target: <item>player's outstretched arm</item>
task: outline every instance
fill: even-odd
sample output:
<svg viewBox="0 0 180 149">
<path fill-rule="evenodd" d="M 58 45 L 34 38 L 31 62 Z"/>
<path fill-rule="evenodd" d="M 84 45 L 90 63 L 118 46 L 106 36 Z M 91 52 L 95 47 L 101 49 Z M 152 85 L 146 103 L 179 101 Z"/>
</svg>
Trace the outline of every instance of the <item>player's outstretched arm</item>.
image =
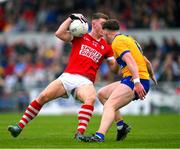
<svg viewBox="0 0 180 149">
<path fill-rule="evenodd" d="M 72 20 L 69 16 L 59 27 L 58 29 L 55 33 L 56 37 L 57 37 L 62 40 L 66 42 L 70 42 L 73 38 L 72 34 L 68 31 L 69 27 L 70 23 L 71 25 Z"/>
<path fill-rule="evenodd" d="M 155 84 L 156 86 L 157 84 L 157 82 L 154 72 L 151 62 L 144 56 L 144 57 L 147 67 L 149 73 L 151 78 Z"/>
</svg>

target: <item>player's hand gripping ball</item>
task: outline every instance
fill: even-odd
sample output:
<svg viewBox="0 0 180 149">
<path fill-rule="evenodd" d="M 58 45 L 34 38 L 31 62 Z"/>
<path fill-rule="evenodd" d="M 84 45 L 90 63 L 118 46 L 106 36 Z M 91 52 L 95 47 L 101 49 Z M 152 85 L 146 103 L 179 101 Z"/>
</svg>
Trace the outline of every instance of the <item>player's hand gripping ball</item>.
<svg viewBox="0 0 180 149">
<path fill-rule="evenodd" d="M 69 27 L 69 30 L 73 36 L 78 37 L 80 37 L 84 34 L 88 33 L 88 28 L 89 28 L 87 19 L 81 14 L 71 14 L 70 17 L 72 20 L 72 21 Z"/>
</svg>

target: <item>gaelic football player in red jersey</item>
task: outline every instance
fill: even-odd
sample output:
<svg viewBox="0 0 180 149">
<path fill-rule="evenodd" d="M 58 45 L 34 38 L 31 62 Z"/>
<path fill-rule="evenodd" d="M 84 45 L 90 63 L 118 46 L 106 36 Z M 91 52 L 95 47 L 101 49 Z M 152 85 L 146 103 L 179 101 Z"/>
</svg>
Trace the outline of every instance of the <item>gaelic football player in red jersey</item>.
<svg viewBox="0 0 180 149">
<path fill-rule="evenodd" d="M 96 91 L 93 83 L 94 83 L 97 71 L 105 58 L 109 65 L 112 70 L 116 71 L 116 62 L 113 56 L 113 53 L 111 48 L 102 37 L 103 35 L 102 24 L 108 20 L 108 16 L 102 13 L 97 13 L 92 16 L 92 29 L 90 33 L 85 34 L 81 37 L 73 37 L 71 33 L 68 30 L 69 26 L 73 20 L 78 19 L 82 21 L 86 21 L 83 15 L 79 14 L 71 14 L 59 27 L 55 34 L 57 37 L 65 42 L 72 42 L 72 50 L 69 58 L 69 62 L 63 74 L 58 78 L 49 84 L 40 94 L 37 98 L 33 100 L 27 108 L 18 124 L 19 125 L 9 125 L 8 129 L 13 137 L 17 137 L 21 132 L 26 125 L 34 118 L 35 118 L 44 104 L 57 98 L 66 95 L 70 94 L 72 90 L 75 90 L 77 99 L 78 99 L 83 103 L 78 114 L 78 121 L 79 121 L 75 137 L 77 140 L 81 140 L 93 113 L 95 98 L 96 100 Z"/>
</svg>

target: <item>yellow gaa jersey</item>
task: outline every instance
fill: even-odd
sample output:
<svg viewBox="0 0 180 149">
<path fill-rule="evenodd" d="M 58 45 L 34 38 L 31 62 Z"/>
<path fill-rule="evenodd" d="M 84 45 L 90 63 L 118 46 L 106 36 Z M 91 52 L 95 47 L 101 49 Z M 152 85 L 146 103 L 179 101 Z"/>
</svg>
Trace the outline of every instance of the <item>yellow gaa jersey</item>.
<svg viewBox="0 0 180 149">
<path fill-rule="evenodd" d="M 123 79 L 125 77 L 132 76 L 131 72 L 128 70 L 126 62 L 122 60 L 123 55 L 127 53 L 128 52 L 130 52 L 137 64 L 139 71 L 139 75 L 141 79 L 149 79 L 149 74 L 147 69 L 146 62 L 145 62 L 142 50 L 140 46 L 137 42 L 137 41 L 132 38 L 133 37 L 126 35 L 120 34 L 116 36 L 112 43 L 112 47 L 114 54 L 115 57 L 117 62 L 120 66 L 122 70 L 123 75 Z"/>
</svg>

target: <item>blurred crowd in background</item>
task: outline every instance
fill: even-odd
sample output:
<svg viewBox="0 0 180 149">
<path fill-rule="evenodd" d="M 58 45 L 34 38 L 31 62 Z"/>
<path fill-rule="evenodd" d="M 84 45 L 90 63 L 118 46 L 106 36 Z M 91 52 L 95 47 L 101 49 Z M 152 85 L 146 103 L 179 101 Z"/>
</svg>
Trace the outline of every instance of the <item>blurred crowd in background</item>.
<svg viewBox="0 0 180 149">
<path fill-rule="evenodd" d="M 180 0 L 42 0 L 44 1 L 36 0 L 10 0 L 0 3 L 0 32 L 5 33 L 40 32 L 55 32 L 62 21 L 70 14 L 74 12 L 82 12 L 90 21 L 90 16 L 97 11 L 107 13 L 112 18 L 117 18 L 120 22 L 121 30 L 125 31 L 129 29 L 138 29 L 136 28 L 155 30 L 163 29 L 180 28 Z M 45 43 L 39 44 L 32 40 L 32 44 L 28 44 L 22 40 L 18 40 L 10 44 L 4 39 L 0 37 L 0 91 L 1 99 L 8 97 L 7 95 L 16 92 L 20 101 L 22 96 L 22 104 L 29 99 L 25 91 L 27 91 L 35 87 L 45 87 L 50 82 L 56 78 L 62 73 L 68 62 L 68 58 L 71 48 L 71 44 L 65 44 L 61 50 L 56 46 L 50 46 Z M 173 82 L 180 85 L 180 45 L 175 38 L 168 39 L 164 37 L 162 44 L 158 45 L 152 37 L 148 42 L 139 41 L 145 55 L 149 58 L 153 65 L 158 82 Z M 97 81 L 102 81 L 111 82 L 120 78 L 110 72 L 105 61 L 100 68 L 97 77 Z"/>
<path fill-rule="evenodd" d="M 56 78 L 62 73 L 68 62 L 69 54 L 71 50 L 71 44 L 64 44 L 63 48 L 59 49 L 59 47 L 55 45 L 47 45 L 46 43 L 38 44 L 33 40 L 31 44 L 27 44 L 21 39 L 9 45 L 5 40 L 0 40 L 0 84 L 1 88 L 0 90 L 1 92 L 3 87 L 6 91 L 6 92 L 10 92 L 15 89 L 24 88 L 28 89 L 32 88 L 36 86 L 44 86 Z M 180 83 L 180 46 L 174 38 L 170 39 L 163 38 L 163 44 L 159 46 L 152 38 L 147 42 L 140 42 L 140 43 L 145 55 L 150 59 L 154 68 L 156 76 L 159 82 L 163 81 L 170 82 L 175 82 Z M 104 62 L 100 69 L 98 74 L 97 81 L 104 81 L 111 82 L 117 79 L 121 79 L 115 77 L 111 72 L 105 62 Z"/>
<path fill-rule="evenodd" d="M 180 27 L 180 0 L 8 0 L 4 0 L 5 2 L 0 4 L 0 32 L 12 32 L 35 31 L 49 32 L 48 31 L 54 32 L 57 28 L 60 23 L 68 16 L 66 15 L 75 12 L 79 12 L 84 14 L 89 19 L 92 14 L 97 11 L 103 12 L 107 14 L 112 18 L 117 18 L 120 22 L 121 30 L 136 28 L 144 28 L 154 30 L 162 29 L 167 28 L 171 28 Z"/>
</svg>

